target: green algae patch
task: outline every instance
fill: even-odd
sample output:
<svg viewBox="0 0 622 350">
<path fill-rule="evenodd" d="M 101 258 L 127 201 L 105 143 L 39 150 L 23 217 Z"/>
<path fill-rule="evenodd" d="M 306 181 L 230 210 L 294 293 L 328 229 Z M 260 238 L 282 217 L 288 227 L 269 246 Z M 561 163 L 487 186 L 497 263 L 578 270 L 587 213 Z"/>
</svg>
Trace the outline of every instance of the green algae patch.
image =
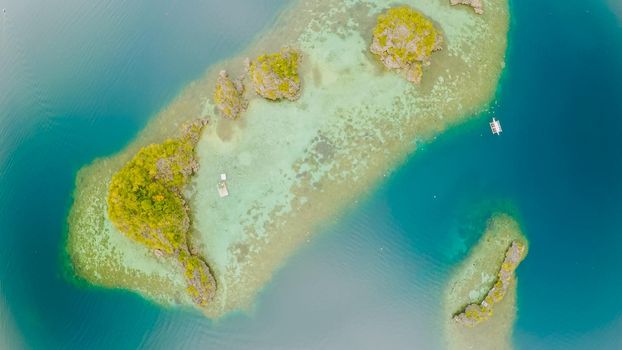
<svg viewBox="0 0 622 350">
<path fill-rule="evenodd" d="M 248 68 L 251 79 L 257 94 L 269 100 L 279 100 L 285 98 L 292 101 L 297 99 L 300 95 L 301 85 L 299 73 L 299 67 L 301 56 L 297 50 L 286 48 L 277 53 L 265 54 L 258 57 L 250 62 Z"/>
<path fill-rule="evenodd" d="M 283 86 L 296 99 L 281 104 L 257 94 L 249 94 L 245 116 L 233 124 L 228 118 L 212 118 L 196 146 L 196 159 L 201 166 L 182 192 L 190 210 L 191 225 L 186 238 L 193 256 L 202 257 L 209 266 L 218 287 L 213 300 L 200 310 L 210 317 L 219 317 L 231 311 L 249 308 L 260 290 L 289 256 L 312 238 L 323 224 L 336 218 L 373 189 L 423 143 L 433 141 L 435 135 L 483 110 L 494 94 L 504 62 L 508 24 L 507 0 L 489 0 L 486 14 L 479 16 L 453 9 L 445 0 L 410 0 L 402 2 L 431 20 L 443 34 L 445 46 L 435 54 L 420 84 L 415 85 L 397 74 L 386 74 L 369 50 L 377 18 L 395 5 L 389 0 L 320 0 L 296 2 L 251 48 L 236 57 L 210 68 L 204 77 L 192 83 L 149 124 L 128 147 L 112 157 L 98 160 L 80 171 L 76 184 L 75 201 L 70 213 L 68 247 L 75 272 L 90 282 L 104 286 L 130 289 L 161 304 L 197 307 L 189 294 L 186 274 L 193 275 L 191 268 L 182 272 L 174 255 L 155 256 L 153 250 L 121 233 L 109 220 L 106 199 L 111 178 L 144 147 L 152 143 L 162 143 L 188 119 L 211 116 L 217 108 L 214 96 L 220 70 L 239 74 L 246 65 L 248 84 L 255 85 L 245 62 L 245 57 L 261 57 L 269 69 L 270 53 L 282 54 L 281 47 L 295 47 L 298 53 L 296 73 L 305 87 L 296 94 Z M 221 173 L 226 173 L 229 197 L 219 197 L 218 188 Z M 286 66 L 276 75 L 291 76 L 294 70 Z M 504 313 L 501 306 L 496 308 L 496 315 Z M 262 69 L 255 59 L 255 71 Z M 512 299 L 510 290 L 504 300 Z"/>
<path fill-rule="evenodd" d="M 423 67 L 430 65 L 432 52 L 442 49 L 443 38 L 440 32 L 429 19 L 419 12 L 407 6 L 402 6 L 389 9 L 378 17 L 376 26 L 373 30 L 373 37 L 370 51 L 377 56 L 386 68 L 400 72 L 411 82 L 420 83 L 423 75 Z"/>
<path fill-rule="evenodd" d="M 446 340 L 449 349 L 475 348 L 480 349 L 511 349 L 511 335 L 516 313 L 516 283 L 515 270 L 527 254 L 527 242 L 517 222 L 506 214 L 497 214 L 489 220 L 486 230 L 477 245 L 470 251 L 468 256 L 453 272 L 447 284 L 444 299 L 444 321 Z"/>
<path fill-rule="evenodd" d="M 243 95 L 245 90 L 243 83 L 241 80 L 234 81 L 230 79 L 226 71 L 222 70 L 219 75 L 214 92 L 213 98 L 217 108 L 221 115 L 230 119 L 237 119 L 240 115 L 247 107 L 248 103 Z"/>
</svg>

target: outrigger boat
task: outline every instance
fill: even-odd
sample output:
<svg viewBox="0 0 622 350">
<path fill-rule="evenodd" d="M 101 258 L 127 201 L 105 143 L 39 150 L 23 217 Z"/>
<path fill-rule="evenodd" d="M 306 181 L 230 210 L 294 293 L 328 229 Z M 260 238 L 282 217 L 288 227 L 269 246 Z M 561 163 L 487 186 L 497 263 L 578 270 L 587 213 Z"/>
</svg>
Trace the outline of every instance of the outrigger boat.
<svg viewBox="0 0 622 350">
<path fill-rule="evenodd" d="M 500 135 L 502 133 L 502 129 L 499 121 L 497 120 L 493 117 L 492 121 L 490 123 L 489 122 L 492 133 L 496 135 Z"/>
</svg>

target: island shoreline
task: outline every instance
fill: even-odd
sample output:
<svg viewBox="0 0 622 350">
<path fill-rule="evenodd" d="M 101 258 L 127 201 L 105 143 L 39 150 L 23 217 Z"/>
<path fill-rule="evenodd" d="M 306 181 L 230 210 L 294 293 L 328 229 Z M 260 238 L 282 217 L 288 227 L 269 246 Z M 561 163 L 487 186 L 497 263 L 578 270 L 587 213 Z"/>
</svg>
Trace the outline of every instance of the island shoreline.
<svg viewBox="0 0 622 350">
<path fill-rule="evenodd" d="M 76 183 L 67 231 L 66 250 L 75 276 L 79 276 L 89 283 L 93 283 L 93 272 L 79 269 L 80 259 L 76 253 L 81 243 L 74 240 L 76 236 L 71 234 L 71 226 L 75 221 L 82 200 L 86 198 L 80 191 L 83 187 L 84 181 L 92 180 L 96 173 L 101 176 L 99 169 L 105 169 L 103 177 L 109 176 L 126 163 L 142 146 L 155 142 L 160 142 L 169 135 L 171 124 L 177 126 L 188 120 L 208 115 L 216 115 L 213 111 L 207 110 L 203 100 L 207 99 L 213 89 L 217 74 L 224 67 L 230 69 L 238 65 L 244 57 L 251 57 L 255 54 L 269 50 L 288 43 L 287 38 L 278 43 L 270 41 L 276 37 L 282 38 L 293 37 L 302 32 L 305 28 L 288 31 L 288 34 L 279 36 L 279 28 L 290 28 L 281 24 L 292 19 L 287 16 L 298 9 L 299 3 L 292 3 L 264 33 L 272 33 L 267 37 L 259 37 L 247 50 L 243 50 L 236 58 L 219 62 L 210 66 L 203 77 L 190 83 L 176 98 L 151 120 L 123 150 L 109 157 L 100 158 L 79 170 L 76 176 Z M 478 102 L 460 114 L 453 115 L 440 126 L 420 129 L 417 136 L 408 147 L 396 148 L 389 166 L 385 172 L 385 176 L 403 164 L 414 152 L 417 145 L 433 142 L 433 136 L 448 128 L 453 128 L 466 122 L 471 115 L 486 108 L 486 104 Z M 376 191 L 383 178 L 369 179 L 368 185 L 360 187 L 367 189 L 357 193 L 340 205 L 339 209 L 323 214 L 320 222 L 313 222 L 309 231 L 322 232 L 322 228 L 344 216 L 354 208 L 358 201 L 364 200 Z M 274 272 L 280 268 L 287 259 L 311 233 L 307 233 L 291 243 L 279 254 L 284 257 L 277 260 L 281 261 L 272 268 L 266 268 L 271 272 L 262 279 L 269 280 Z M 179 295 L 174 298 L 146 293 L 147 297 L 159 303 L 176 305 L 185 303 L 183 296 Z M 257 291 L 256 289 L 241 303 L 231 306 L 224 306 L 222 310 L 233 310 L 248 307 Z M 100 277 L 97 283 L 106 287 L 115 287 L 115 281 L 107 281 Z M 494 94 L 495 87 L 484 96 L 481 101 L 489 101 Z M 160 286 L 162 290 L 166 290 L 174 295 L 175 285 Z M 175 109 L 181 106 L 188 107 L 185 111 L 184 116 L 177 115 Z M 492 86 L 496 86 L 500 76 L 501 69 L 498 69 L 494 82 L 489 82 Z M 105 225 L 106 217 L 101 217 L 96 225 Z M 215 316 L 222 313 L 217 310 L 207 313 Z M 265 285 L 265 281 L 259 281 L 258 285 Z M 211 267 L 209 253 L 206 257 Z M 245 128 L 243 119 L 240 127 Z M 132 288 L 130 283 L 130 289 L 137 289 L 136 285 Z M 429 88 L 423 85 L 423 89 Z"/>
</svg>

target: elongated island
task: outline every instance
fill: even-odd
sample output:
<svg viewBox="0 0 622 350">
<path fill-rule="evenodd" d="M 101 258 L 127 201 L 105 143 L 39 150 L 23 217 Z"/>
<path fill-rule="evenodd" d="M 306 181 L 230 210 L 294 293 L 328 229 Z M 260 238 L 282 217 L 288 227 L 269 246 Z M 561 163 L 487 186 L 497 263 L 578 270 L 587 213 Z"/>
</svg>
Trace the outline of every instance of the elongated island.
<svg viewBox="0 0 622 350">
<path fill-rule="evenodd" d="M 133 142 L 116 155 L 96 160 L 79 171 L 68 223 L 67 252 L 76 275 L 96 285 L 132 290 L 160 304 L 194 307 L 213 318 L 247 307 L 279 266 L 314 233 L 376 187 L 386 174 L 401 164 L 421 144 L 486 107 L 494 93 L 504 62 L 508 24 L 508 0 L 487 0 L 485 13 L 478 15 L 466 6 L 451 6 L 450 0 L 406 0 L 396 7 L 392 1 L 322 0 L 300 1 L 290 6 L 275 24 L 242 54 L 209 68 L 205 75 L 188 86 L 148 124 Z M 221 174 L 225 174 L 229 196 L 221 198 L 218 191 Z"/>
<path fill-rule="evenodd" d="M 488 221 L 486 229 L 476 246 L 472 248 L 465 260 L 455 269 L 445 287 L 444 302 L 444 326 L 447 349 L 512 349 L 511 336 L 516 313 L 516 281 L 515 270 L 528 253 L 528 243 L 516 221 L 506 214 L 496 214 Z"/>
</svg>

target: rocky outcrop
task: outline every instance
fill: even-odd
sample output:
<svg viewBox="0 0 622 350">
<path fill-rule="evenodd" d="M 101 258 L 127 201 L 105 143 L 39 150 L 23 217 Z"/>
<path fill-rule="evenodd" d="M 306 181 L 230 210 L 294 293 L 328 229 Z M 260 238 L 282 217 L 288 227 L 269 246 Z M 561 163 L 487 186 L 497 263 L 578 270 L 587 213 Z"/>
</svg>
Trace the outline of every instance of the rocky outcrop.
<svg viewBox="0 0 622 350">
<path fill-rule="evenodd" d="M 216 291 L 216 282 L 208 266 L 202 258 L 197 255 L 192 255 L 187 251 L 181 251 L 181 253 L 177 255 L 177 260 L 184 274 L 187 286 L 186 291 L 196 305 L 203 307 L 208 306 L 210 301 L 213 299 Z"/>
<path fill-rule="evenodd" d="M 216 282 L 205 260 L 199 255 L 191 253 L 190 229 L 191 225 L 190 209 L 184 194 L 184 189 L 198 170 L 199 166 L 195 153 L 195 148 L 203 129 L 207 124 L 207 119 L 199 119 L 183 125 L 181 137 L 168 139 L 161 143 L 155 143 L 144 147 L 112 177 L 107 197 L 108 215 L 113 225 L 124 235 L 148 248 L 159 258 L 174 258 L 185 277 L 187 292 L 197 306 L 206 307 L 213 298 L 216 290 Z"/>
<path fill-rule="evenodd" d="M 462 311 L 454 315 L 454 321 L 465 326 L 472 327 L 487 319 L 492 316 L 494 305 L 500 302 L 504 297 L 514 277 L 514 271 L 525 257 L 526 249 L 525 245 L 517 241 L 513 241 L 507 251 L 503 262 L 498 273 L 496 282 L 488 292 L 485 298 L 479 303 L 468 304 Z"/>
<path fill-rule="evenodd" d="M 483 14 L 483 5 L 482 0 L 450 0 L 450 3 L 452 6 L 457 5 L 461 5 L 459 4 L 466 5 L 472 7 L 475 12 L 475 13 L 480 15 Z"/>
<path fill-rule="evenodd" d="M 243 98 L 244 90 L 244 86 L 241 80 L 232 81 L 225 70 L 220 71 L 213 97 L 217 108 L 221 115 L 230 119 L 237 119 L 242 112 L 247 108 L 248 102 Z"/>
<path fill-rule="evenodd" d="M 279 52 L 270 54 L 262 55 L 251 61 L 247 61 L 247 70 L 255 90 L 258 95 L 270 100 L 279 100 L 284 98 L 292 101 L 300 98 L 301 83 L 298 70 L 301 58 L 300 53 L 296 50 L 285 48 Z"/>
<path fill-rule="evenodd" d="M 389 9 L 378 17 L 376 26 L 373 31 L 372 43 L 370 49 L 388 69 L 400 72 L 410 81 L 414 83 L 420 83 L 423 75 L 423 67 L 432 63 L 430 58 L 432 53 L 442 48 L 443 38 L 440 31 L 436 29 L 430 20 L 412 8 L 404 6 Z"/>
</svg>

